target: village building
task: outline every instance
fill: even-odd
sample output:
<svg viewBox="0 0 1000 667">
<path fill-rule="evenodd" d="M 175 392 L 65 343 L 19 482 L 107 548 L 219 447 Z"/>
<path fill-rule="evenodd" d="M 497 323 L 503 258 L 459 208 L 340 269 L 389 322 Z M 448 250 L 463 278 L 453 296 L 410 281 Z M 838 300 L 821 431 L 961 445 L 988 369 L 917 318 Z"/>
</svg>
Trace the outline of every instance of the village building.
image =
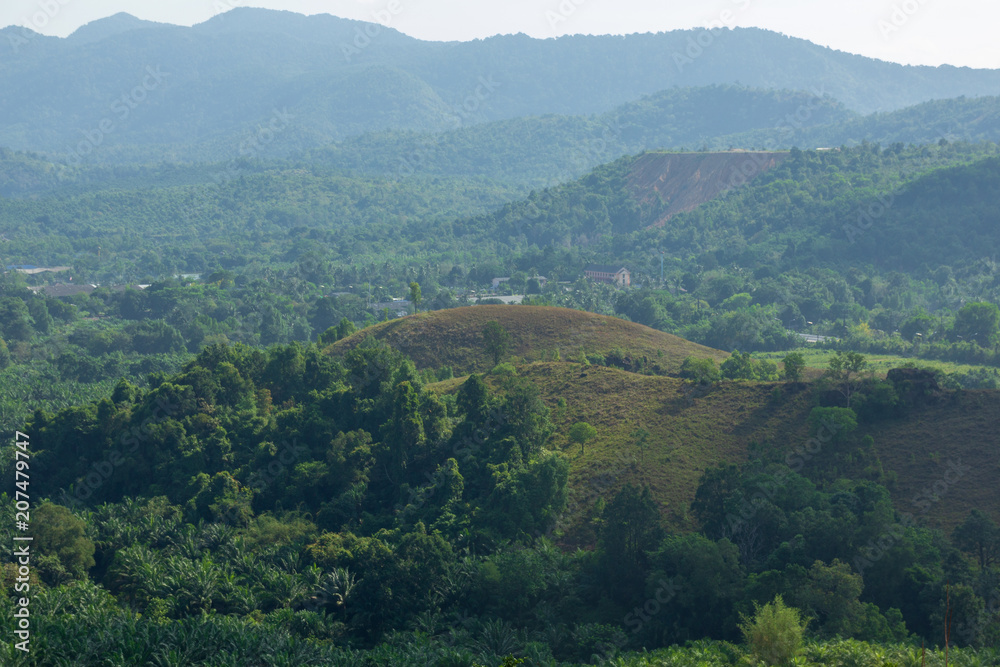
<svg viewBox="0 0 1000 667">
<path fill-rule="evenodd" d="M 588 266 L 584 270 L 584 275 L 593 280 L 617 285 L 621 287 L 630 287 L 630 272 L 626 267 L 619 265 L 601 265 L 593 264 Z"/>
<path fill-rule="evenodd" d="M 404 299 L 394 299 L 390 301 L 374 302 L 371 306 L 371 310 L 375 312 L 383 311 L 387 309 L 394 317 L 402 317 L 408 315 L 411 305 L 411 301 Z"/>
</svg>

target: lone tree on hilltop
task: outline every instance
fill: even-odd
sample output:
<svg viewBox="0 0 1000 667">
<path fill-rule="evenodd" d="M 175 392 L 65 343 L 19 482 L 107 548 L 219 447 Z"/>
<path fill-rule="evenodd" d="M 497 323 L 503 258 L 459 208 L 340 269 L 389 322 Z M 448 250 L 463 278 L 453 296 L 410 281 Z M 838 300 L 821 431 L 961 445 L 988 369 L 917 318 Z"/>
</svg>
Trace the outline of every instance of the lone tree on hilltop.
<svg viewBox="0 0 1000 667">
<path fill-rule="evenodd" d="M 410 295 L 410 299 L 413 305 L 415 314 L 417 312 L 422 298 L 421 288 L 418 282 L 414 281 L 409 283 Z"/>
<path fill-rule="evenodd" d="M 494 366 L 498 365 L 503 358 L 508 352 L 511 345 L 510 335 L 496 320 L 490 320 L 484 327 L 482 333 L 486 354 L 492 357 Z"/>
</svg>

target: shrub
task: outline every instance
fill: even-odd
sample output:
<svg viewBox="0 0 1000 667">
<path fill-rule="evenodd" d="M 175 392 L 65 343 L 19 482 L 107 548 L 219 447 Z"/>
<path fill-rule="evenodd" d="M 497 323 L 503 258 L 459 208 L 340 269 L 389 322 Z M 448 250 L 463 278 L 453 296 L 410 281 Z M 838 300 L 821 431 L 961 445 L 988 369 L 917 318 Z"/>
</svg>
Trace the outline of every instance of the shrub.
<svg viewBox="0 0 1000 667">
<path fill-rule="evenodd" d="M 62 579 L 85 579 L 89 569 L 95 565 L 95 544 L 86 535 L 86 523 L 75 515 L 66 507 L 52 503 L 46 502 L 33 511 L 31 528 L 34 532 L 34 548 L 52 559 L 45 568 L 39 568 L 45 573 L 51 574 L 50 583 Z"/>
<path fill-rule="evenodd" d="M 778 379 L 777 366 L 773 362 L 753 359 L 750 353 L 734 351 L 730 357 L 723 361 L 719 369 L 722 378 L 732 380 L 769 381 Z"/>
<path fill-rule="evenodd" d="M 680 373 L 681 377 L 694 381 L 700 384 L 707 384 L 718 381 L 720 377 L 719 370 L 714 360 L 710 358 L 697 358 L 689 355 L 684 361 L 681 367 Z"/>
<path fill-rule="evenodd" d="M 740 627 L 746 642 L 754 657 L 768 665 L 777 666 L 791 665 L 793 658 L 802 651 L 805 626 L 798 609 L 786 606 L 779 594 L 772 602 L 762 607 L 755 603 L 755 613 L 752 619 L 744 617 Z"/>
<path fill-rule="evenodd" d="M 783 358 L 784 372 L 784 378 L 788 381 L 797 382 L 801 379 L 802 371 L 805 366 L 805 359 L 802 353 L 795 352 L 787 355 Z"/>
</svg>

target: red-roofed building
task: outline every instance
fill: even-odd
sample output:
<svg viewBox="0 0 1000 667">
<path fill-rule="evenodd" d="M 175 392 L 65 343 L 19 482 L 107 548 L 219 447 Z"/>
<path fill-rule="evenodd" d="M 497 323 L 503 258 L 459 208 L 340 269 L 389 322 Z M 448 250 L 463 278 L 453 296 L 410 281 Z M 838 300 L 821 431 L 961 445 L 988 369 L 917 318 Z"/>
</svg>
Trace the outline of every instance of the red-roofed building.
<svg viewBox="0 0 1000 667">
<path fill-rule="evenodd" d="M 628 269 L 623 266 L 617 265 L 590 265 L 585 268 L 584 272 L 585 276 L 594 280 L 611 284 L 615 284 L 622 287 L 630 287 L 630 273 Z"/>
</svg>

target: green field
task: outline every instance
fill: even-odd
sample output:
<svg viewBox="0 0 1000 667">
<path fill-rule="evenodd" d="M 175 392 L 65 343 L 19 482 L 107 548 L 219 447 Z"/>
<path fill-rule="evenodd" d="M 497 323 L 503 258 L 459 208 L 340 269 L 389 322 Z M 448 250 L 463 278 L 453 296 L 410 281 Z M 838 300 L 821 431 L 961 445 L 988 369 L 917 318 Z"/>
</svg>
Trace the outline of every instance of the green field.
<svg viewBox="0 0 1000 667">
<path fill-rule="evenodd" d="M 880 376 L 884 376 L 888 370 L 912 363 L 919 367 L 941 371 L 947 374 L 956 373 L 967 373 L 974 370 L 983 368 L 997 370 L 991 366 L 974 365 L 928 359 L 904 357 L 896 355 L 880 354 L 864 354 L 869 364 L 870 369 Z M 803 354 L 807 368 L 820 369 L 827 368 L 829 360 L 836 353 L 831 350 L 804 347 L 793 351 Z M 754 354 L 754 358 L 767 359 L 779 362 L 791 351 L 763 352 Z"/>
</svg>

